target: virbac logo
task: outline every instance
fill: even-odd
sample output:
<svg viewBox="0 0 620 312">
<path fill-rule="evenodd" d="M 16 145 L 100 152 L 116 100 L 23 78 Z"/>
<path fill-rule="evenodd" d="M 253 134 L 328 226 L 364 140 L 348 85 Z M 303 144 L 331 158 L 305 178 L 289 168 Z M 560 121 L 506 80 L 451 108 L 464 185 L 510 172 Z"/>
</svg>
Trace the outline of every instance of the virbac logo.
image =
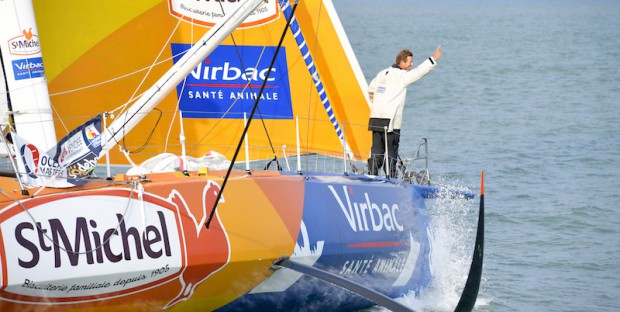
<svg viewBox="0 0 620 312">
<path fill-rule="evenodd" d="M 257 101 L 263 118 L 272 119 L 292 119 L 292 104 L 285 48 L 281 48 L 276 56 L 277 47 L 239 46 L 238 47 L 221 45 L 212 52 L 207 59 L 200 63 L 177 88 L 181 108 L 184 112 L 182 117 L 193 118 L 243 118 L 244 113 L 249 114 Z M 176 63 L 190 47 L 190 44 L 172 44 L 173 59 Z M 276 58 L 272 68 L 270 64 L 275 54 Z M 266 87 L 260 92 L 263 85 Z M 237 56 L 242 55 L 242 60 Z"/>
<path fill-rule="evenodd" d="M 363 198 L 359 199 L 352 198 L 349 191 L 346 186 L 342 186 L 342 196 L 334 186 L 329 185 L 328 187 L 351 228 L 355 232 L 372 231 L 376 232 L 385 231 L 396 231 L 400 232 L 404 231 L 404 226 L 399 219 L 400 209 L 397 203 L 376 202 L 370 198 L 369 194 L 364 191 Z"/>
<path fill-rule="evenodd" d="M 236 81 L 242 83 L 248 82 L 249 81 L 257 83 L 261 83 L 264 81 L 272 82 L 276 81 L 275 75 L 277 70 L 276 68 L 259 68 L 250 67 L 243 69 L 231 65 L 230 62 L 224 62 L 224 66 L 210 66 L 208 61 L 205 61 L 189 74 L 195 79 L 208 81 L 211 80 Z"/>
<path fill-rule="evenodd" d="M 19 80 L 26 79 L 42 77 L 44 76 L 44 69 L 43 62 L 41 57 L 34 57 L 30 58 L 17 60 L 12 61 L 15 80 Z"/>
</svg>

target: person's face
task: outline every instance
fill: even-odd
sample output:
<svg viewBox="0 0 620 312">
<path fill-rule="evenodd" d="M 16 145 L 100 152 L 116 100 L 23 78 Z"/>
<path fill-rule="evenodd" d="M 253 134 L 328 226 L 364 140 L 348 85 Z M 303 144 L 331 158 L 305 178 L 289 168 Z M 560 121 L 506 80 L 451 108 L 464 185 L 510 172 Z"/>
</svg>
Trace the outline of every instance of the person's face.
<svg viewBox="0 0 620 312">
<path fill-rule="evenodd" d="M 409 56 L 405 59 L 407 60 L 401 60 L 399 65 L 401 69 L 408 70 L 412 67 L 413 63 L 413 57 L 411 56 Z"/>
</svg>

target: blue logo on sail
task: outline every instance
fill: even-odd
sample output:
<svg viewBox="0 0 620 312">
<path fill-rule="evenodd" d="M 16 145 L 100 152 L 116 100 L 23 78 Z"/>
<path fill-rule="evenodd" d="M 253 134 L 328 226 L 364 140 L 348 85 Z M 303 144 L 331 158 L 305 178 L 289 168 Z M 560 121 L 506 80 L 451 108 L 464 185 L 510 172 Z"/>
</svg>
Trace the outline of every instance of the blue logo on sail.
<svg viewBox="0 0 620 312">
<path fill-rule="evenodd" d="M 15 80 L 19 80 L 40 77 L 44 77 L 44 69 L 43 62 L 41 57 L 34 57 L 32 58 L 24 59 L 12 61 L 14 76 Z"/>
<path fill-rule="evenodd" d="M 196 68 L 188 75 L 185 83 L 177 86 L 180 105 L 184 117 L 193 118 L 243 118 L 244 113 L 250 114 L 257 99 L 259 99 L 259 106 L 257 111 L 266 119 L 293 119 L 291 96 L 285 49 L 278 52 L 274 66 L 270 70 L 270 64 L 277 47 L 243 46 L 226 46 L 222 45 L 217 48 Z M 186 50 L 190 48 L 190 44 L 172 44 L 173 59 L 175 63 L 180 59 Z M 266 81 L 265 87 L 262 93 L 260 92 L 262 84 Z"/>
</svg>

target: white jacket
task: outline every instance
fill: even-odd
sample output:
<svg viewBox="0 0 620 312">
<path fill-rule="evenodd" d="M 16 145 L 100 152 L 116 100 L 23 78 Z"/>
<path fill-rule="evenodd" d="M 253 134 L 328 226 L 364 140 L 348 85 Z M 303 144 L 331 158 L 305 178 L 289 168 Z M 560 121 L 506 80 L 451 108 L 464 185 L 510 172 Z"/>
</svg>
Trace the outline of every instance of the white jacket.
<svg viewBox="0 0 620 312">
<path fill-rule="evenodd" d="M 393 66 L 385 69 L 378 73 L 376 77 L 370 82 L 368 93 L 374 93 L 370 108 L 371 108 L 370 118 L 377 118 L 390 119 L 388 132 L 392 132 L 395 129 L 401 129 L 402 123 L 402 117 L 406 95 L 407 87 L 423 77 L 436 67 L 436 62 L 431 56 L 428 59 L 413 69 L 408 71 Z"/>
</svg>

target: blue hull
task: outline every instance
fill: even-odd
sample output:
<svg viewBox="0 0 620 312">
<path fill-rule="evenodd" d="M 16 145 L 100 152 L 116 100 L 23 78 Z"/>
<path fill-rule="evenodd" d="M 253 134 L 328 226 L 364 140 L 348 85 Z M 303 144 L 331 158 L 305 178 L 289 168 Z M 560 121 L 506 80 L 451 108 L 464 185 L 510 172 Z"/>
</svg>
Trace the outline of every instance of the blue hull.
<svg viewBox="0 0 620 312">
<path fill-rule="evenodd" d="M 314 175 L 305 180 L 303 222 L 295 250 L 290 259 L 340 276 L 391 297 L 396 298 L 412 291 L 417 293 L 430 285 L 432 279 L 429 260 L 430 244 L 428 234 L 429 220 L 424 198 L 432 195 L 437 188 L 420 186 L 363 176 Z M 286 269 L 280 269 L 249 293 L 225 306 L 217 311 L 349 311 L 362 309 L 374 305 L 371 301 L 330 283 Z"/>
</svg>

